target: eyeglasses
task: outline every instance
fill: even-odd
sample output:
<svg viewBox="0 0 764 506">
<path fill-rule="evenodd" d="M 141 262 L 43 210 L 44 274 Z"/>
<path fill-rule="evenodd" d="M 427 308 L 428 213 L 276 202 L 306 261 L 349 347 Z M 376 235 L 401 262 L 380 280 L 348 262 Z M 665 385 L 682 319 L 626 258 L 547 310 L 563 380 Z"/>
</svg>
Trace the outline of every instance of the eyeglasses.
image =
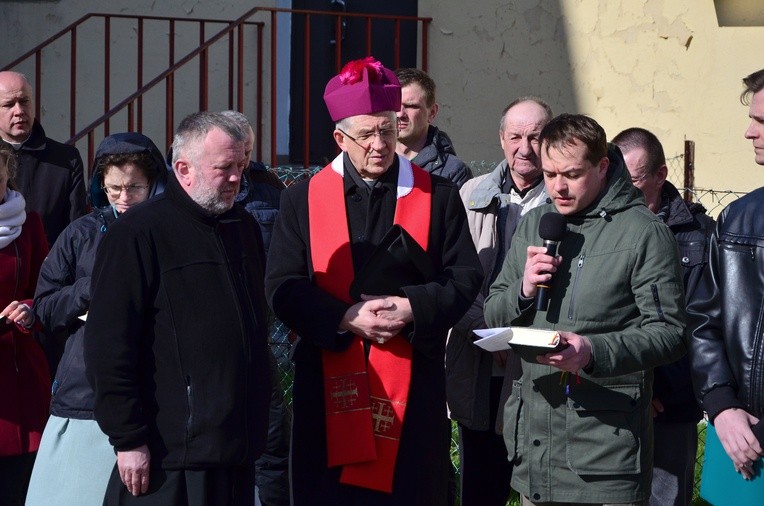
<svg viewBox="0 0 764 506">
<path fill-rule="evenodd" d="M 639 176 L 633 176 L 631 177 L 631 181 L 634 185 L 640 182 L 645 180 L 651 174 L 645 173 Z"/>
<path fill-rule="evenodd" d="M 149 186 L 145 185 L 134 184 L 125 186 L 121 185 L 104 185 L 102 188 L 108 195 L 114 198 L 119 197 L 123 190 L 128 195 L 140 195 L 144 193 L 148 190 Z"/>
<path fill-rule="evenodd" d="M 392 141 L 397 139 L 397 128 L 391 128 L 381 129 L 377 131 L 366 132 L 356 136 L 352 136 L 340 128 L 337 129 L 354 142 L 365 149 L 369 148 L 375 136 L 377 136 L 384 142 Z"/>
</svg>

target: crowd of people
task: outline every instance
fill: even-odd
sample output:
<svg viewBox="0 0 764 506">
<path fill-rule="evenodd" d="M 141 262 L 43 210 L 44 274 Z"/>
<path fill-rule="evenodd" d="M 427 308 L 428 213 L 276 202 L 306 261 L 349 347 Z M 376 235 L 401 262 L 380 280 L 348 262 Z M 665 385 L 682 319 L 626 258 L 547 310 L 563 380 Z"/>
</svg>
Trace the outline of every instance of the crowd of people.
<svg viewBox="0 0 764 506">
<path fill-rule="evenodd" d="M 144 134 L 129 132 L 108 135 L 98 147 L 87 186 L 78 149 L 50 140 L 36 118 L 31 85 L 21 73 L 0 71 L 0 309 L 0 379 L 0 503 L 11 505 L 348 505 L 504 506 L 515 489 L 524 505 L 688 505 L 692 501 L 698 424 L 706 411 L 709 422 L 701 495 L 711 503 L 764 501 L 764 378 L 762 190 L 757 190 L 727 207 L 715 222 L 700 204 L 685 201 L 669 180 L 663 146 L 650 130 L 630 126 L 611 139 L 591 116 L 554 112 L 542 98 L 527 95 L 511 101 L 500 114 L 498 134 L 504 158 L 491 172 L 474 178 L 447 133 L 432 124 L 439 110 L 433 78 L 418 69 L 391 70 L 371 57 L 350 62 L 327 83 L 324 95 L 339 155 L 309 180 L 286 187 L 267 167 L 251 159 L 255 131 L 240 111 L 196 112 L 180 121 L 167 157 Z M 517 345 L 489 352 L 475 345 L 475 330 L 506 327 L 554 330 L 557 345 L 545 352 Z M 275 317 L 293 332 L 293 409 L 287 411 L 267 338 Z M 746 76 L 741 100 L 748 105 L 756 164 L 764 165 L 764 72 Z M 452 419 L 458 425 L 460 464 L 457 487 L 449 454 Z M 547 236 L 550 221 L 560 225 L 553 239 Z"/>
</svg>

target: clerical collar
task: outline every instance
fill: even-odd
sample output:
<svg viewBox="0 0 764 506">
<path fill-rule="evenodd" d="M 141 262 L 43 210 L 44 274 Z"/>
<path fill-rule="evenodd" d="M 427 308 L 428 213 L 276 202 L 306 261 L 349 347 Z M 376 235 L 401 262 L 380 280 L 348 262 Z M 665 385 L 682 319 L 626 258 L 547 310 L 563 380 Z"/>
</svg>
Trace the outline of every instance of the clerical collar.
<svg viewBox="0 0 764 506">
<path fill-rule="evenodd" d="M 345 174 L 348 175 L 359 188 L 367 188 L 370 190 L 376 187 L 381 187 L 384 183 L 389 181 L 394 185 L 397 180 L 398 168 L 398 156 L 394 157 L 393 162 L 386 172 L 375 179 L 365 178 L 360 175 L 347 154 L 344 152 L 343 159 L 345 170 Z"/>
</svg>

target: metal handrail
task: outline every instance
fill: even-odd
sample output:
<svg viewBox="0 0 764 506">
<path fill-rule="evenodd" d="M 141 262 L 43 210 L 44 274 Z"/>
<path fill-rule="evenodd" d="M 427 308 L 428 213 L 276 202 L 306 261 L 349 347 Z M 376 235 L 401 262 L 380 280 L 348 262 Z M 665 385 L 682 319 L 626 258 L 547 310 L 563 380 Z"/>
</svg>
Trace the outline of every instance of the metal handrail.
<svg viewBox="0 0 764 506">
<path fill-rule="evenodd" d="M 310 16 L 333 16 L 337 18 L 336 32 L 337 71 L 341 66 L 341 24 L 343 18 L 365 18 L 367 27 L 367 51 L 371 46 L 371 20 L 391 20 L 395 22 L 395 66 L 399 66 L 400 28 L 401 21 L 414 21 L 421 24 L 422 49 L 420 67 L 427 71 L 427 28 L 432 19 L 426 17 L 320 11 L 315 10 L 260 7 L 253 7 L 234 21 L 197 18 L 183 18 L 164 16 L 137 16 L 125 14 L 90 13 L 69 25 L 4 67 L 3 70 L 10 69 L 35 56 L 35 79 L 36 113 L 39 118 L 41 102 L 41 62 L 43 49 L 69 34 L 71 42 L 70 95 L 70 137 L 66 143 L 73 144 L 87 136 L 88 162 L 92 161 L 95 142 L 95 129 L 103 125 L 104 135 L 109 134 L 109 121 L 116 114 L 127 109 L 128 130 L 134 130 L 136 114 L 139 132 L 142 128 L 144 95 L 162 81 L 166 82 L 165 101 L 165 142 L 168 146 L 173 135 L 174 75 L 181 68 L 199 57 L 199 109 L 206 110 L 208 94 L 208 49 L 225 37 L 229 36 L 228 67 L 228 104 L 233 109 L 234 102 L 241 111 L 244 101 L 244 47 L 243 26 L 257 26 L 257 94 L 255 99 L 256 125 L 262 125 L 263 113 L 263 79 L 262 49 L 264 21 L 246 21 L 259 12 L 271 13 L 271 98 L 270 111 L 271 165 L 275 165 L 278 116 L 276 99 L 277 31 L 276 15 L 280 13 L 305 15 L 308 35 Z M 91 18 L 104 18 L 105 45 L 104 84 L 104 113 L 79 131 L 76 127 L 76 73 L 74 69 L 77 59 L 77 29 Z M 110 106 L 110 25 L 112 19 L 129 19 L 138 21 L 138 52 L 137 89 L 115 105 Z M 144 21 L 165 21 L 170 23 L 169 50 L 170 66 L 143 85 L 143 37 Z M 200 42 L 198 47 L 176 62 L 175 57 L 175 23 L 199 23 Z M 305 125 L 303 133 L 305 143 L 304 162 L 308 164 L 309 126 L 310 106 L 306 91 L 305 104 Z M 205 41 L 204 28 L 206 23 L 225 24 L 223 28 L 209 39 Z M 258 127 L 256 141 L 256 157 L 262 159 L 262 133 Z M 305 59 L 306 83 L 309 78 L 309 60 Z M 238 59 L 234 60 L 234 47 L 238 43 Z M 234 32 L 238 28 L 238 37 L 234 42 Z M 234 80 L 236 84 L 236 96 L 234 97 Z M 305 45 L 309 47 L 308 36 Z"/>
</svg>

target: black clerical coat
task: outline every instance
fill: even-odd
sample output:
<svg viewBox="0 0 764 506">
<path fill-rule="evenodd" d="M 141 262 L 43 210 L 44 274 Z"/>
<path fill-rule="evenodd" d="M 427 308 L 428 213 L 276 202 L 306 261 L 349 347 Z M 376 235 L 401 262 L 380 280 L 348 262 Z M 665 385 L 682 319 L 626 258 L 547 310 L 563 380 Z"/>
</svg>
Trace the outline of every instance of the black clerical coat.
<svg viewBox="0 0 764 506">
<path fill-rule="evenodd" d="M 448 482 L 450 426 L 446 410 L 444 366 L 444 350 L 448 329 L 466 312 L 480 287 L 482 271 L 466 225 L 466 215 L 456 187 L 444 178 L 432 175 L 432 202 L 430 224 L 428 253 L 437 272 L 434 282 L 404 288 L 414 314 L 414 321 L 401 334 L 411 342 L 413 350 L 411 384 L 391 494 L 339 484 L 340 468 L 327 469 L 324 402 L 321 350 L 345 350 L 352 336 L 336 332 L 349 304 L 333 297 L 314 284 L 310 254 L 308 208 L 308 183 L 299 183 L 283 192 L 280 214 L 276 222 L 267 266 L 266 289 L 268 300 L 277 316 L 300 336 L 294 355 L 296 367 L 293 391 L 294 411 L 292 446 L 292 485 L 295 505 L 446 505 Z M 344 188 L 354 268 L 357 272 L 393 223 L 399 167 L 401 161 L 397 158 L 389 170 L 371 187 L 360 178 L 345 154 L 333 163 L 344 163 Z"/>
</svg>

